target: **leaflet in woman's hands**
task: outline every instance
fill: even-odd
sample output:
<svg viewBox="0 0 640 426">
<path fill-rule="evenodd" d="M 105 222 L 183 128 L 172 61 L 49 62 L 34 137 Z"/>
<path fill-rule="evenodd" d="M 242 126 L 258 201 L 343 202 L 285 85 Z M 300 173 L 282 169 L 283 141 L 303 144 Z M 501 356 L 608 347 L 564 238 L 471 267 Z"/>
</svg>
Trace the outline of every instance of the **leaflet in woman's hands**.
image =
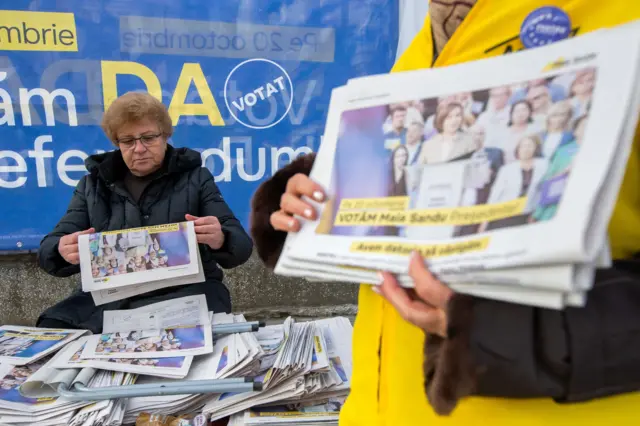
<svg viewBox="0 0 640 426">
<path fill-rule="evenodd" d="M 290 260 L 313 263 L 387 270 L 406 275 L 410 253 L 417 250 L 427 259 L 431 270 L 438 275 L 474 274 L 491 270 L 548 265 L 585 265 L 592 269 L 604 244 L 606 232 L 638 122 L 639 100 L 640 26 L 636 24 L 600 31 L 515 54 L 446 67 L 355 79 L 333 91 L 324 137 L 310 177 L 326 189 L 329 201 L 319 205 L 319 219 L 312 221 L 305 220 L 298 235 L 289 235 L 276 272 L 285 274 L 291 270 Z M 572 290 L 566 285 L 555 292 Z"/>
<path fill-rule="evenodd" d="M 83 291 L 91 292 L 95 303 L 98 305 L 167 287 L 205 281 L 201 259 L 194 228 L 193 222 L 178 223 L 81 235 L 78 240 Z"/>
</svg>

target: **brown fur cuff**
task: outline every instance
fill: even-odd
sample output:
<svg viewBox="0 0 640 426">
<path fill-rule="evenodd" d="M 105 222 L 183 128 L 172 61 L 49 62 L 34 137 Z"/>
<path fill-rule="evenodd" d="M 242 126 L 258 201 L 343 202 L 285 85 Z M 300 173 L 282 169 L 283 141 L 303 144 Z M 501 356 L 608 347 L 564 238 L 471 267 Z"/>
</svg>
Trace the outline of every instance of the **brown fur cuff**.
<svg viewBox="0 0 640 426">
<path fill-rule="evenodd" d="M 271 178 L 260 185 L 251 199 L 250 232 L 260 258 L 268 268 L 273 269 L 277 262 L 283 247 L 286 237 L 286 233 L 274 229 L 270 223 L 270 216 L 280 208 L 281 197 L 285 191 L 288 180 L 298 173 L 309 175 L 315 159 L 315 152 L 300 157 L 276 172 Z"/>
<path fill-rule="evenodd" d="M 450 301 L 447 308 L 447 316 L 449 323 L 447 340 L 437 335 L 427 334 L 424 349 L 424 360 L 425 390 L 427 398 L 436 413 L 440 415 L 448 415 L 453 411 L 460 399 L 471 394 L 476 386 L 477 370 L 471 353 L 470 344 L 473 317 L 474 297 L 467 295 L 455 294 Z"/>
</svg>

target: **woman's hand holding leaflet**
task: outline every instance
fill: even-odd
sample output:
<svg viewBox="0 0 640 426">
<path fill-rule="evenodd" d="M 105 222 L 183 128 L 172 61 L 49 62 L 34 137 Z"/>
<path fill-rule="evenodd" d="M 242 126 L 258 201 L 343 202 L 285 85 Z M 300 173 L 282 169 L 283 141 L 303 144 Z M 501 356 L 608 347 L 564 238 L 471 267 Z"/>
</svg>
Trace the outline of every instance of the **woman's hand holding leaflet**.
<svg viewBox="0 0 640 426">
<path fill-rule="evenodd" d="M 391 303 L 404 319 L 429 333 L 433 333 L 445 337 L 447 328 L 446 306 L 453 293 L 449 288 L 434 277 L 427 269 L 420 254 L 414 253 L 411 260 L 409 271 L 415 285 L 415 289 L 405 289 L 399 286 L 394 276 L 387 272 L 380 273 L 382 285 L 372 289 Z M 287 232 L 298 232 L 301 226 L 299 220 L 295 216 L 304 217 L 314 221 L 318 215 L 312 205 L 300 199 L 304 196 L 320 201 L 325 201 L 326 197 L 321 187 L 304 174 L 296 174 L 288 180 L 286 189 L 280 200 L 280 209 L 272 214 L 270 218 L 271 225 L 277 230 Z"/>
<path fill-rule="evenodd" d="M 62 236 L 59 241 L 58 246 L 58 250 L 63 259 L 72 265 L 76 265 L 80 262 L 79 258 L 78 239 L 80 235 L 96 233 L 94 228 L 89 229 Z"/>
</svg>

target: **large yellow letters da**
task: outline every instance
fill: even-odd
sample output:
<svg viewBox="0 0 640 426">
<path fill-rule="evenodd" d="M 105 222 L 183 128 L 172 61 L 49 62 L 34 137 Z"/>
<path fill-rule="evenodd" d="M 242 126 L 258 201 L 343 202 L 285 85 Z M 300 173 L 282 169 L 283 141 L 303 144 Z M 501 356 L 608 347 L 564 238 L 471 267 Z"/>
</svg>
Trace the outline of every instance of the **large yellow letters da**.
<svg viewBox="0 0 640 426">
<path fill-rule="evenodd" d="M 173 125 L 177 125 L 181 116 L 207 116 L 212 126 L 224 126 L 224 122 L 200 65 L 196 63 L 185 63 L 182 69 L 168 109 Z M 104 110 L 106 111 L 113 101 L 118 97 L 117 80 L 117 75 L 134 75 L 141 79 L 144 83 L 148 92 L 157 99 L 162 100 L 162 88 L 157 76 L 146 66 L 135 62 L 119 61 L 101 61 Z M 186 98 L 192 83 L 194 84 L 201 101 L 200 103 L 186 103 Z"/>
</svg>

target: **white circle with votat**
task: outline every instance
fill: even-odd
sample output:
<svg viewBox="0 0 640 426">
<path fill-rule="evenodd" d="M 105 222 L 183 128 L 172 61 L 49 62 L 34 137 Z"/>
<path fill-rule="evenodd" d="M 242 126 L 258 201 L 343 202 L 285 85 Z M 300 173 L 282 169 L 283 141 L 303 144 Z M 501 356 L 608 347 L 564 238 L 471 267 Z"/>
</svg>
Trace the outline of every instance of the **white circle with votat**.
<svg viewBox="0 0 640 426">
<path fill-rule="evenodd" d="M 267 129 L 276 125 L 286 117 L 292 107 L 293 101 L 293 86 L 292 81 L 289 75 L 283 67 L 275 62 L 268 59 L 260 58 L 253 58 L 242 62 L 234 67 L 227 77 L 225 81 L 223 94 L 227 108 L 234 119 L 238 122 L 246 127 L 253 129 Z M 290 98 L 286 110 L 279 119 L 266 126 L 257 126 L 246 123 L 237 117 L 230 106 L 227 94 L 227 87 L 230 79 L 234 72 L 242 66 L 252 62 L 265 62 L 273 65 L 280 69 L 284 74 L 289 84 L 290 92 Z"/>
</svg>

